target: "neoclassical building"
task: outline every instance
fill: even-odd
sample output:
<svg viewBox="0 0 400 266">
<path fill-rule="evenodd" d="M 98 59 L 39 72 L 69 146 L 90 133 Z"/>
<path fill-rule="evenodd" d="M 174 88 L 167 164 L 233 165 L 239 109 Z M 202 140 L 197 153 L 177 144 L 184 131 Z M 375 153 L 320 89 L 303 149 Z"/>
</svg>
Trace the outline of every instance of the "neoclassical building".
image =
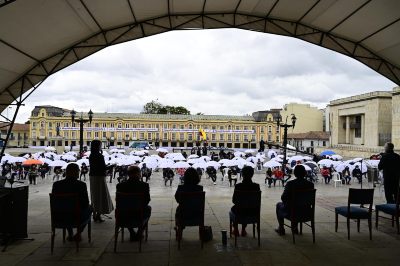
<svg viewBox="0 0 400 266">
<path fill-rule="evenodd" d="M 199 137 L 198 131 L 202 129 L 206 132 L 208 144 L 215 147 L 223 146 L 229 148 L 258 148 L 258 144 L 261 140 L 272 143 L 280 143 L 284 132 L 276 127 L 275 116 L 281 109 L 273 109 L 269 111 L 254 112 L 251 116 L 209 115 L 178 115 L 156 114 L 112 113 L 94 113 L 92 122 L 84 125 L 83 135 L 84 145 L 89 145 L 91 140 L 98 139 L 102 141 L 104 147 L 113 146 L 127 147 L 134 141 L 147 141 L 151 144 L 157 141 L 161 146 L 180 147 L 192 147 Z M 70 110 L 52 106 L 36 106 L 30 116 L 30 136 L 32 146 L 54 146 L 58 147 L 79 145 L 79 126 L 76 122 L 72 122 Z M 77 116 L 87 118 L 88 114 L 77 112 Z"/>
</svg>

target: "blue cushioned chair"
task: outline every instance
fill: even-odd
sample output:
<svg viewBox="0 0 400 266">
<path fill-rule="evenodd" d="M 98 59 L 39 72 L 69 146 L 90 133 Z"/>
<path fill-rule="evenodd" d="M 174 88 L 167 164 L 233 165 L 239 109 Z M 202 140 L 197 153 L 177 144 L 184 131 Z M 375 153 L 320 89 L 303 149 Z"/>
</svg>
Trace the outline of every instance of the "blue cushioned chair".
<svg viewBox="0 0 400 266">
<path fill-rule="evenodd" d="M 399 223 L 400 209 L 399 210 L 400 196 L 398 192 L 397 197 L 397 199 L 395 204 L 382 204 L 376 205 L 376 230 L 378 227 L 378 219 L 379 217 L 383 218 L 388 219 L 387 217 L 383 216 L 379 216 L 379 212 L 382 212 L 391 216 L 392 224 L 393 227 L 394 225 L 394 221 L 396 221 L 397 230 L 397 234 L 400 234 L 400 227 Z"/>
<path fill-rule="evenodd" d="M 335 232 L 337 232 L 338 226 L 338 215 L 341 215 L 347 218 L 347 228 L 348 238 L 350 241 L 350 219 L 354 219 L 357 220 L 357 227 L 358 233 L 360 230 L 360 219 L 367 219 L 369 227 L 370 240 L 372 240 L 372 208 L 374 192 L 374 189 L 358 189 L 350 188 L 349 191 L 348 202 L 348 206 L 335 207 Z M 352 204 L 365 205 L 370 205 L 366 208 L 362 207 L 351 206 Z"/>
<path fill-rule="evenodd" d="M 124 240 L 124 228 L 138 228 L 139 246 L 139 252 L 141 252 L 142 240 L 143 236 L 143 232 L 145 232 L 145 242 L 148 238 L 148 222 L 150 217 L 145 217 L 145 211 L 144 206 L 145 197 L 143 193 L 127 193 L 117 192 L 116 195 L 115 224 L 114 247 L 114 252 L 118 251 L 117 250 L 117 243 L 119 231 L 121 228 L 121 242 L 125 241 Z"/>
<path fill-rule="evenodd" d="M 88 225 L 88 238 L 89 244 L 91 241 L 91 216 L 89 212 L 88 219 L 82 220 L 82 212 L 79 204 L 78 193 L 49 193 L 50 199 L 51 223 L 51 253 L 53 254 L 55 234 L 55 228 L 63 229 L 63 242 L 65 242 L 66 229 L 70 227 L 73 228 L 78 228 L 84 225 Z M 79 251 L 79 236 L 76 241 L 76 250 Z M 77 235 L 80 236 L 79 230 L 77 230 Z"/>
<path fill-rule="evenodd" d="M 300 223 L 300 236 L 302 233 L 302 225 L 304 224 L 310 227 L 312 231 L 313 243 L 315 243 L 315 207 L 316 189 L 306 189 L 302 190 L 296 190 L 292 192 L 291 199 L 291 203 L 289 207 L 289 212 L 285 218 L 291 222 L 290 226 L 285 224 L 285 226 L 291 228 L 293 242 L 295 245 L 295 237 L 297 226 Z M 311 224 L 307 224 L 308 221 Z"/>
<path fill-rule="evenodd" d="M 203 248 L 204 240 L 203 242 L 204 226 L 204 219 L 205 197 L 205 191 L 199 192 L 178 192 L 178 196 L 181 200 L 179 205 L 177 209 L 176 218 L 176 238 L 178 242 L 178 248 L 179 250 L 182 238 L 183 229 L 187 226 L 199 226 L 199 233 L 201 244 L 201 248 Z"/>
<path fill-rule="evenodd" d="M 235 206 L 235 214 L 232 210 L 229 212 L 230 222 L 230 236 L 232 236 L 232 228 L 234 228 L 236 232 L 239 232 L 238 228 L 238 224 L 253 224 L 253 238 L 255 238 L 255 225 L 257 228 L 258 242 L 258 246 L 260 246 L 260 218 L 261 196 L 261 191 L 236 191 L 238 198 L 244 199 L 239 206 L 237 203 Z M 237 247 L 237 234 L 234 234 L 235 238 L 235 247 Z"/>
</svg>

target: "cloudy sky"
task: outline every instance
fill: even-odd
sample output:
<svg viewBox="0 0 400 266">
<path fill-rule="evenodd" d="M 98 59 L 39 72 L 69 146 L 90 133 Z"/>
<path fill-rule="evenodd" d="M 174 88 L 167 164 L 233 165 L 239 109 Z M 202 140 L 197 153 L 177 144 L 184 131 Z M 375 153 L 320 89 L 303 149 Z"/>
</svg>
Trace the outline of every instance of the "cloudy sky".
<svg viewBox="0 0 400 266">
<path fill-rule="evenodd" d="M 285 103 L 294 102 L 307 103 L 324 108 L 328 102 L 334 99 L 377 90 L 390 90 L 397 85 L 354 60 L 320 47 L 298 40 L 286 37 L 240 30 L 217 30 L 176 31 L 134 41 L 107 48 L 53 75 L 26 101 L 17 118 L 18 122 L 25 122 L 35 105 L 52 105 L 87 112 L 90 108 L 95 112 L 140 112 L 145 103 L 156 99 L 166 105 L 181 105 L 187 107 L 192 113 L 245 115 L 260 110 L 282 107 Z"/>
</svg>

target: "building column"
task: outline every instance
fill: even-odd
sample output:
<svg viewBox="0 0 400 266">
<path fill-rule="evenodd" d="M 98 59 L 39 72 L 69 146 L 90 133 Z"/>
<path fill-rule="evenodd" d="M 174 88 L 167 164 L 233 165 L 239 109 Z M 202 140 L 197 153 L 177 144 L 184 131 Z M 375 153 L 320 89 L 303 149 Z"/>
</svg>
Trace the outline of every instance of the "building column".
<svg viewBox="0 0 400 266">
<path fill-rule="evenodd" d="M 350 116 L 346 116 L 346 144 L 350 144 Z"/>
<path fill-rule="evenodd" d="M 361 144 L 364 145 L 365 143 L 364 144 L 365 138 L 365 114 L 361 115 Z"/>
</svg>

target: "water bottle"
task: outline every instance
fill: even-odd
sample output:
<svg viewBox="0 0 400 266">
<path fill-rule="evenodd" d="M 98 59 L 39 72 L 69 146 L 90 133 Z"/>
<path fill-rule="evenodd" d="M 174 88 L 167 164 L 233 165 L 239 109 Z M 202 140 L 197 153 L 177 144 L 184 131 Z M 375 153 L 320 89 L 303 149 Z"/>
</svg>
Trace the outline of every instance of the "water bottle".
<svg viewBox="0 0 400 266">
<path fill-rule="evenodd" d="M 227 230 L 221 230 L 222 240 L 222 245 L 225 246 L 227 245 Z"/>
</svg>

